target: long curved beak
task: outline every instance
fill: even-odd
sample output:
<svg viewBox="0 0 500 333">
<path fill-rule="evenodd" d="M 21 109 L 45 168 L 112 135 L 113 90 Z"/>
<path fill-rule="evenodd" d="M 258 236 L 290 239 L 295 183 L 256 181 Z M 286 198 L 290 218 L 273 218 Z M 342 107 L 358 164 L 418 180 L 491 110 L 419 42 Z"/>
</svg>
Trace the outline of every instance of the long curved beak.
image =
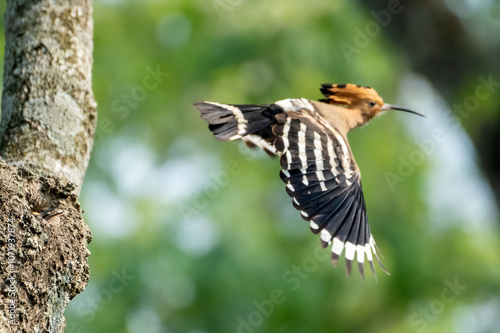
<svg viewBox="0 0 500 333">
<path fill-rule="evenodd" d="M 406 112 L 418 115 L 422 117 L 426 117 L 424 115 L 414 111 L 397 106 L 389 104 L 384 104 L 382 108 L 381 109 L 382 111 L 387 110 L 397 110 Z"/>
</svg>

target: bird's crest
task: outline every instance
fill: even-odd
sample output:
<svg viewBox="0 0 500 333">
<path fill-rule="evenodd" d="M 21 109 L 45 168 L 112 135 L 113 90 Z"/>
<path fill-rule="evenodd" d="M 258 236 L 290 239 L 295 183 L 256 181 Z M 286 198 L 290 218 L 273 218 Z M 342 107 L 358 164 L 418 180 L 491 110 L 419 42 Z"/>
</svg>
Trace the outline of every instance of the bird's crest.
<svg viewBox="0 0 500 333">
<path fill-rule="evenodd" d="M 326 98 L 324 99 L 320 99 L 320 101 L 330 104 L 341 105 L 345 105 L 349 108 L 358 104 L 362 101 L 367 100 L 371 100 L 382 106 L 384 103 L 382 99 L 374 89 L 370 87 L 366 86 L 361 86 L 353 84 L 322 84 L 320 89 L 322 93 Z"/>
</svg>

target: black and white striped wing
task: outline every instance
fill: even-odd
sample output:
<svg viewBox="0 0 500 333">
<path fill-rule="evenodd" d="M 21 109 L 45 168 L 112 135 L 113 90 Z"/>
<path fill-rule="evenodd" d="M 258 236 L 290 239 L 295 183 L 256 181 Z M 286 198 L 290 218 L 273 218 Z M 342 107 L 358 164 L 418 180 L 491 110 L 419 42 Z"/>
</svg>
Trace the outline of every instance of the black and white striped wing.
<svg viewBox="0 0 500 333">
<path fill-rule="evenodd" d="M 336 266 L 339 256 L 345 251 L 347 274 L 351 273 L 352 262 L 356 255 L 361 275 L 364 277 L 363 264 L 366 256 L 374 273 L 372 252 L 380 263 L 375 242 L 371 234 L 366 214 L 366 208 L 360 178 L 360 174 L 343 137 L 336 133 L 335 129 L 319 121 L 314 111 L 305 110 L 283 113 L 276 115 L 277 123 L 273 127 L 273 132 L 276 137 L 274 143 L 277 152 L 281 155 L 280 162 L 282 169 L 280 176 L 285 183 L 287 192 L 293 199 L 293 206 L 301 211 L 301 215 L 305 220 L 309 221 L 312 232 L 316 234 L 320 233 L 322 247 L 332 244 L 332 260 Z"/>
</svg>

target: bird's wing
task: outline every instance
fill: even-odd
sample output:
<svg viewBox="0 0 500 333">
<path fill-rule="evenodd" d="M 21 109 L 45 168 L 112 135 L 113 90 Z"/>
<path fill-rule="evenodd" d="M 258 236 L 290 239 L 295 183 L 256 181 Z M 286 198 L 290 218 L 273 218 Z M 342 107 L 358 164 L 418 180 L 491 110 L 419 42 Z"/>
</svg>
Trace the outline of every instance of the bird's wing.
<svg viewBox="0 0 500 333">
<path fill-rule="evenodd" d="M 312 232 L 316 234 L 320 233 L 322 247 L 332 244 L 332 261 L 336 264 L 345 247 L 346 264 L 348 276 L 351 272 L 352 262 L 356 254 L 360 272 L 364 279 L 363 264 L 366 256 L 374 273 L 372 252 L 386 273 L 387 272 L 380 262 L 375 242 L 371 234 L 366 214 L 366 208 L 358 170 L 346 141 L 335 129 L 327 124 L 316 112 L 305 109 L 276 114 L 277 123 L 272 127 L 275 137 L 274 146 L 280 156 L 281 170 L 280 177 L 286 184 L 286 191 L 293 199 L 293 206 L 301 211 L 302 218 L 310 222 Z"/>
</svg>

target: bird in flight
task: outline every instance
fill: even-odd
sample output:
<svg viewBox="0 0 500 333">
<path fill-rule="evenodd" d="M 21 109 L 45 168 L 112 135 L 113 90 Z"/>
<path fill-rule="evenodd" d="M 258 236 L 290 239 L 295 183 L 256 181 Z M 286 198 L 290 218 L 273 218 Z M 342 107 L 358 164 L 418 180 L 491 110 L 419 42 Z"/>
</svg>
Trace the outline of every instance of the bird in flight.
<svg viewBox="0 0 500 333">
<path fill-rule="evenodd" d="M 285 184 L 288 195 L 293 198 L 293 206 L 300 211 L 301 216 L 310 223 L 311 232 L 318 234 L 323 248 L 331 245 L 332 262 L 336 267 L 339 258 L 345 250 L 347 276 L 351 274 L 352 264 L 356 257 L 361 276 L 365 278 L 363 265 L 366 257 L 374 274 L 373 257 L 377 259 L 382 269 L 389 274 L 380 261 L 377 247 L 369 227 L 361 182 L 361 175 L 347 140 L 347 133 L 352 130 L 367 123 L 383 110 L 398 110 L 424 116 L 416 112 L 390 104 L 386 104 L 373 88 L 351 84 L 322 84 L 320 90 L 325 97 L 318 102 L 302 98 L 298 99 L 287 99 L 264 105 L 237 105 L 208 102 L 194 103 L 201 113 L 201 117 L 209 123 L 209 128 L 219 141 L 243 140 L 249 147 L 259 147 L 271 156 L 279 156 L 281 168 L 280 176 Z"/>
</svg>

